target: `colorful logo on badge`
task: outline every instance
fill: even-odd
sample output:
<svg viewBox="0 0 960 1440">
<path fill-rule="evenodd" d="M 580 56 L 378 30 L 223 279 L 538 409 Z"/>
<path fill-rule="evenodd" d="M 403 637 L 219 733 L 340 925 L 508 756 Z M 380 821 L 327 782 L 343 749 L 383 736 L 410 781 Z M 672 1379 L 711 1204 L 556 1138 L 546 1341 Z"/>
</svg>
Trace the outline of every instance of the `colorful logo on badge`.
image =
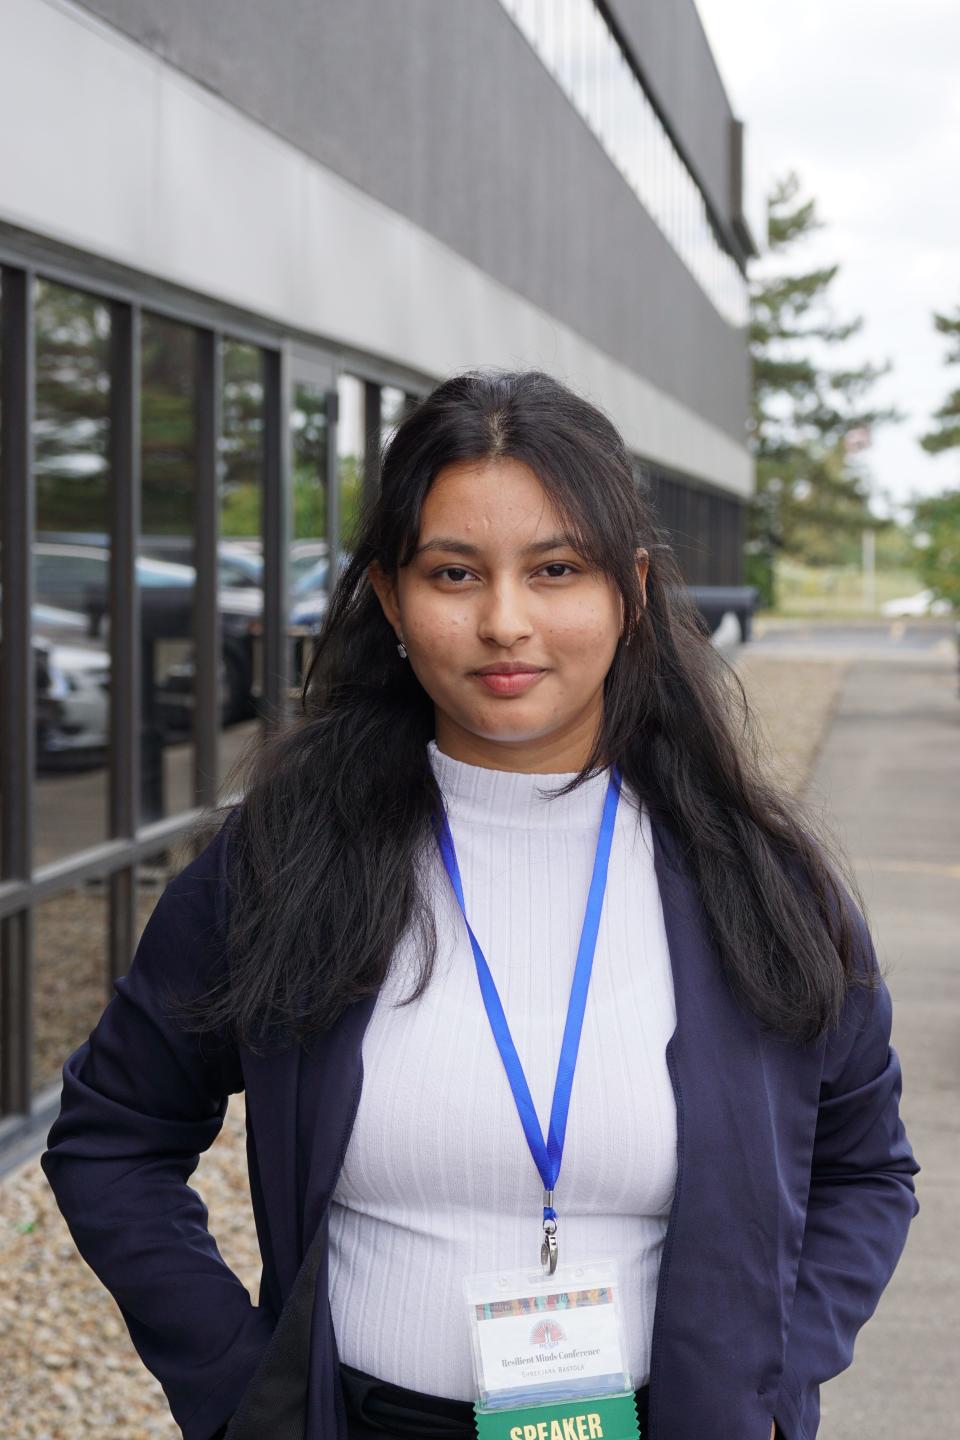
<svg viewBox="0 0 960 1440">
<path fill-rule="evenodd" d="M 562 1343 L 566 1340 L 565 1332 L 559 1324 L 553 1319 L 543 1319 L 531 1330 L 530 1343 L 537 1346 L 553 1347 Z"/>
</svg>

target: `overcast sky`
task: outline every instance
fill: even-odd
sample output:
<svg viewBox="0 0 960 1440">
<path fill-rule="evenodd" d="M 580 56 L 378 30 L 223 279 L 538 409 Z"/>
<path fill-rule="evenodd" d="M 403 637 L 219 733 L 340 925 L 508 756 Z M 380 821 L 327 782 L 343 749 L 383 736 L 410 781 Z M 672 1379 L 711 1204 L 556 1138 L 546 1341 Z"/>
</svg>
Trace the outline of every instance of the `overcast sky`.
<svg viewBox="0 0 960 1440">
<path fill-rule="evenodd" d="M 863 314 L 864 330 L 849 343 L 850 359 L 893 360 L 894 372 L 877 386 L 876 396 L 908 413 L 904 423 L 878 429 L 865 459 L 878 491 L 887 491 L 898 501 L 960 485 L 960 449 L 930 458 L 915 441 L 949 390 L 960 387 L 960 367 L 944 366 L 945 340 L 934 331 L 930 315 L 960 305 L 960 0 L 810 0 L 787 7 L 777 0 L 697 0 L 697 5 L 735 113 L 747 124 L 749 166 L 762 194 L 771 177 L 796 169 L 808 194 L 815 197 L 826 227 L 796 252 L 796 265 L 840 262 L 842 268 L 833 287 L 838 318 Z"/>
</svg>

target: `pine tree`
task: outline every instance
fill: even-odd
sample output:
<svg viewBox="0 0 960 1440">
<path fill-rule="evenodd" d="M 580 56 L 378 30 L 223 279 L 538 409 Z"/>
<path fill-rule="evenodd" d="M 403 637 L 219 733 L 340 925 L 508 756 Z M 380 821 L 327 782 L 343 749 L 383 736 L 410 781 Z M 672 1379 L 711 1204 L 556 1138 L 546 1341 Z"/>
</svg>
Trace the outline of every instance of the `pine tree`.
<svg viewBox="0 0 960 1440">
<path fill-rule="evenodd" d="M 792 172 L 776 184 L 768 199 L 767 249 L 775 264 L 770 273 L 758 277 L 752 285 L 749 336 L 752 359 L 752 447 L 756 462 L 756 493 L 749 519 L 748 562 L 752 580 L 760 585 L 763 603 L 773 604 L 771 560 L 775 549 L 813 563 L 837 563 L 855 553 L 863 526 L 870 523 L 868 481 L 856 456 L 868 444 L 875 425 L 901 418 L 894 409 L 869 406 L 868 393 L 890 365 L 828 366 L 820 359 L 829 347 L 841 346 L 862 328 L 862 317 L 838 323 L 830 311 L 830 290 L 840 266 L 836 265 L 784 273 L 781 261 L 822 225 L 813 199 L 801 199 L 799 178 Z"/>
<path fill-rule="evenodd" d="M 938 425 L 922 437 L 919 442 L 928 453 L 934 454 L 960 446 L 960 387 L 949 395 L 944 403 L 934 414 L 933 418 Z M 934 312 L 933 320 L 936 331 L 951 338 L 954 348 L 948 350 L 945 363 L 949 365 L 960 364 L 960 304 L 954 317 Z"/>
<path fill-rule="evenodd" d="M 923 581 L 933 592 L 936 597 L 948 600 L 955 608 L 960 609 L 960 488 L 918 501 L 914 505 L 914 527 L 917 534 L 923 536 L 924 544 L 918 551 L 918 567 Z"/>
</svg>

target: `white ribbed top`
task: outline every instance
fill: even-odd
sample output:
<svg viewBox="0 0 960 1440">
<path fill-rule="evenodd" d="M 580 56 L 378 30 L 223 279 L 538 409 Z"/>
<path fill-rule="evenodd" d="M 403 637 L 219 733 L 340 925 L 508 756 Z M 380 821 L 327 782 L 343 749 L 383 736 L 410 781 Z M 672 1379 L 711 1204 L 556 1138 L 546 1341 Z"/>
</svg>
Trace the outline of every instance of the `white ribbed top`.
<svg viewBox="0 0 960 1440">
<path fill-rule="evenodd" d="M 470 941 L 439 852 L 431 874 L 439 941 L 435 974 L 421 1000 L 399 1009 L 395 1002 L 408 991 L 413 956 L 402 942 L 362 1043 L 364 1080 L 359 1110 L 332 1205 L 330 1295 L 341 1360 L 394 1384 L 445 1397 L 475 1399 L 463 1276 L 495 1269 L 536 1267 L 541 1235 L 542 1185 L 528 1148 L 480 995 Z M 672 978 L 646 809 L 639 811 L 624 785 L 618 812 L 559 1182 L 555 1194 L 562 1259 L 620 1258 L 633 1384 L 646 1384 L 660 1255 L 676 1181 L 676 1111 L 664 1050 L 676 1024 Z M 514 773 L 470 765 L 443 754 L 429 741 L 429 759 L 442 790 L 457 853 L 468 918 L 493 973 L 541 1123 L 545 1132 L 608 776 L 600 773 L 567 797 L 545 798 L 541 790 L 570 780 L 569 774 Z"/>
</svg>

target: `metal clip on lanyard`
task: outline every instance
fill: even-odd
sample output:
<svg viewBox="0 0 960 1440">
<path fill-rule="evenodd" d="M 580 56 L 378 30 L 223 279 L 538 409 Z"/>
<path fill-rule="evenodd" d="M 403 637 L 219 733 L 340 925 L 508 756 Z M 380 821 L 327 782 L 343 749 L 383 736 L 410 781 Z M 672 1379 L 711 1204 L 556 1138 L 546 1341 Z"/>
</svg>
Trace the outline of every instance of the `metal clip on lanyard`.
<svg viewBox="0 0 960 1440">
<path fill-rule="evenodd" d="M 557 1222 L 556 1212 L 553 1207 L 553 1189 L 544 1189 L 544 1212 L 543 1227 L 544 1235 L 540 1255 L 541 1264 L 550 1275 L 554 1274 L 558 1261 Z"/>
<path fill-rule="evenodd" d="M 606 884 L 609 861 L 622 780 L 618 766 L 613 765 L 606 794 L 557 1069 L 547 1142 L 544 1137 L 491 971 L 467 919 L 460 873 L 445 807 L 435 823 L 440 852 L 468 930 L 485 1010 L 504 1066 L 527 1142 L 543 1184 L 543 1240 L 540 1253 L 541 1265 L 552 1276 L 558 1264 L 557 1215 L 552 1199 L 562 1160 L 567 1120 Z"/>
</svg>

